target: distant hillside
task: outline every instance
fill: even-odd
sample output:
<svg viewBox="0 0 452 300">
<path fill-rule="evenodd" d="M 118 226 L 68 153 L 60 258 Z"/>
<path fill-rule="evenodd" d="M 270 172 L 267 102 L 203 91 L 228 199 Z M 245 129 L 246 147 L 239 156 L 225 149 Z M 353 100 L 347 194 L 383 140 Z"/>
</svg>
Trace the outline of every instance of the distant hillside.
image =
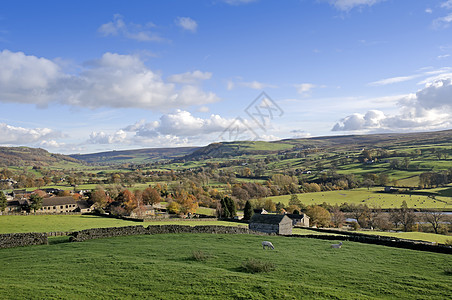
<svg viewBox="0 0 452 300">
<path fill-rule="evenodd" d="M 267 155 L 277 153 L 295 151 L 314 148 L 326 149 L 333 148 L 336 150 L 344 149 L 349 150 L 359 150 L 363 148 L 377 148 L 390 149 L 400 147 L 410 147 L 426 145 L 452 145 L 452 130 L 446 130 L 445 131 L 414 133 L 397 133 L 379 134 L 357 135 L 332 136 L 295 139 L 288 139 L 270 142 L 257 141 L 213 143 L 207 146 L 198 149 L 192 153 L 182 158 L 186 160 L 197 160 L 209 158 L 228 158 L 236 156 L 249 155 Z"/>
<path fill-rule="evenodd" d="M 149 163 L 161 160 L 170 159 L 176 159 L 190 154 L 194 151 L 198 149 L 198 147 L 179 147 L 177 148 L 151 148 L 131 150 L 112 151 L 88 154 L 74 154 L 69 157 L 89 163 L 106 164 L 129 163 Z"/>
<path fill-rule="evenodd" d="M 0 166 L 4 167 L 11 166 L 46 166 L 65 165 L 69 163 L 73 164 L 82 163 L 79 161 L 71 157 L 65 155 L 57 154 L 52 154 L 45 150 L 40 148 L 18 147 L 0 147 Z"/>
</svg>

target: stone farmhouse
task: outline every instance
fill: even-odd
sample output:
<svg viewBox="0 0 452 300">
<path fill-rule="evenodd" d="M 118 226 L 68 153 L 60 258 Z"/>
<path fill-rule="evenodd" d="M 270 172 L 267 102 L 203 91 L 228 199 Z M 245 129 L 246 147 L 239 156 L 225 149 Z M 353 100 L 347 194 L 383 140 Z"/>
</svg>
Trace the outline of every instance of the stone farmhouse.
<svg viewBox="0 0 452 300">
<path fill-rule="evenodd" d="M 52 214 L 69 213 L 78 212 L 85 213 L 93 211 L 93 205 L 91 205 L 85 200 L 80 200 L 76 201 L 72 196 L 67 196 L 65 197 L 56 197 L 44 198 L 42 203 L 42 207 L 35 212 L 38 214 Z M 29 205 L 28 200 L 23 199 L 19 200 L 7 201 L 7 207 L 5 211 L 7 213 L 14 213 L 21 212 L 23 207 Z"/>
<path fill-rule="evenodd" d="M 303 214 L 286 214 L 292 221 L 293 226 L 297 226 L 296 225 L 305 227 L 309 227 L 309 225 L 310 217 L 305 214 L 301 213 Z"/>
<path fill-rule="evenodd" d="M 287 215 L 279 214 L 254 214 L 250 221 L 249 228 L 250 230 L 267 233 L 273 233 L 283 235 L 291 235 L 292 233 L 293 222 Z"/>
</svg>

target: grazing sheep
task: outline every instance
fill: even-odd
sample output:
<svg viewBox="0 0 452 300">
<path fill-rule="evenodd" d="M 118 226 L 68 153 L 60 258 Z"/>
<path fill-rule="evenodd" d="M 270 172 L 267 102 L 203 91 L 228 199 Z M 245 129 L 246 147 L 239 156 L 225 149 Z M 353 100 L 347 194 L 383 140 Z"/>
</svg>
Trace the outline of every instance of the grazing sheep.
<svg viewBox="0 0 452 300">
<path fill-rule="evenodd" d="M 264 250 L 266 246 L 267 247 L 273 249 L 271 250 L 275 249 L 272 243 L 268 241 L 263 241 L 262 244 Z"/>
<path fill-rule="evenodd" d="M 341 248 L 341 247 L 343 243 L 341 242 L 338 244 L 333 244 L 332 243 L 331 248 Z"/>
</svg>

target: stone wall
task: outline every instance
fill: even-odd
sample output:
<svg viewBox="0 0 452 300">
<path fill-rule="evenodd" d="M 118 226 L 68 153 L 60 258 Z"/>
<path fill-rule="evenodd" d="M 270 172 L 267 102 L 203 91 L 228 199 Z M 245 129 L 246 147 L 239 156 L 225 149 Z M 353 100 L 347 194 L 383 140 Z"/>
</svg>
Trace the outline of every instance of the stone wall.
<svg viewBox="0 0 452 300">
<path fill-rule="evenodd" d="M 390 237 L 366 235 L 360 234 L 355 235 L 292 235 L 292 237 L 310 238 L 328 240 L 336 240 L 357 242 L 369 244 L 374 244 L 392 247 L 431 252 L 441 253 L 452 254 L 452 247 L 444 245 L 438 245 L 431 243 L 419 241 L 407 240 Z"/>
<path fill-rule="evenodd" d="M 141 225 L 136 226 L 118 227 L 88 229 L 71 233 L 70 238 L 70 242 L 79 242 L 92 239 L 105 238 L 119 236 L 155 234 L 184 233 L 197 233 L 220 234 L 261 234 L 244 227 L 225 226 L 205 225 L 194 226 L 182 225 L 150 225 L 146 228 Z"/>
<path fill-rule="evenodd" d="M 43 233 L 13 233 L 9 234 L 0 234 L 0 248 L 9 248 L 25 246 L 38 245 L 47 245 L 48 241 L 47 234 Z"/>
</svg>

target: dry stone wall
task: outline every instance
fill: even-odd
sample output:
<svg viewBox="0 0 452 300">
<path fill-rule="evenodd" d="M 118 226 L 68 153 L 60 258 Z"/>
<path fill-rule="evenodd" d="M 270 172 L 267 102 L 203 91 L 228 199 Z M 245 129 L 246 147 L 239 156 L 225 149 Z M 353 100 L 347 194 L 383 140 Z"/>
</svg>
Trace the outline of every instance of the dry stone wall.
<svg viewBox="0 0 452 300">
<path fill-rule="evenodd" d="M 70 236 L 70 241 L 75 242 L 79 242 L 92 239 L 105 238 L 118 236 L 159 234 L 180 233 L 197 233 L 220 234 L 256 234 L 265 235 L 262 233 L 255 232 L 244 227 L 223 226 L 207 225 L 192 226 L 184 225 L 150 225 L 146 228 L 141 225 L 136 226 L 118 227 L 88 229 L 71 233 Z"/>
<path fill-rule="evenodd" d="M 38 245 L 48 245 L 48 239 L 46 233 L 12 233 L 10 234 L 0 234 L 0 248 L 9 248 L 25 246 Z"/>
</svg>

